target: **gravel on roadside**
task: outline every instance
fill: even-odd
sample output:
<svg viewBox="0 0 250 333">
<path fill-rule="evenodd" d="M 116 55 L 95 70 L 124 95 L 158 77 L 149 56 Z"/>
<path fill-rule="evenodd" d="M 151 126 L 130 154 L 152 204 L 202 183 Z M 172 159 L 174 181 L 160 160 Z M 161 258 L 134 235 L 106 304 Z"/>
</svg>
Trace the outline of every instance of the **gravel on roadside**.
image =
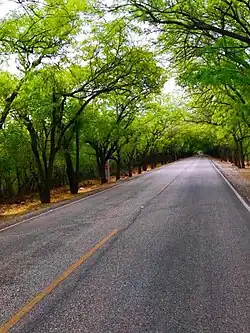
<svg viewBox="0 0 250 333">
<path fill-rule="evenodd" d="M 237 167 L 232 164 L 228 162 L 223 162 L 216 160 L 214 160 L 214 162 L 219 169 L 223 174 L 239 193 L 246 201 L 249 205 L 250 203 L 250 168 L 244 170 L 244 177 L 243 174 L 243 170 L 238 169 Z"/>
</svg>

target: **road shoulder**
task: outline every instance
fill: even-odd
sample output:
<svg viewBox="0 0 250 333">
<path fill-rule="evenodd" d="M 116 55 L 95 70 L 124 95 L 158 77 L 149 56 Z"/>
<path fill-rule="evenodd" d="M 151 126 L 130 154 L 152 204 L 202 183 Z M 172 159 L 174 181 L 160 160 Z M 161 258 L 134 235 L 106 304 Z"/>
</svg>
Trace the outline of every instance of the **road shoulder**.
<svg viewBox="0 0 250 333">
<path fill-rule="evenodd" d="M 217 168 L 233 187 L 240 195 L 249 206 L 250 206 L 250 177 L 250 168 L 243 170 L 241 170 L 236 167 L 230 163 L 228 162 L 222 162 L 217 160 L 213 160 L 214 163 Z"/>
<path fill-rule="evenodd" d="M 127 177 L 123 178 L 118 181 L 110 183 L 104 184 L 97 188 L 85 193 L 80 193 L 74 197 L 54 203 L 47 204 L 35 210 L 26 212 L 22 214 L 10 217 L 0 219 L 0 232 L 12 227 L 15 225 L 22 223 L 40 216 L 45 215 L 52 211 L 68 206 L 86 199 L 89 197 L 94 196 L 98 194 L 119 186 L 127 182 L 131 181 L 155 171 L 172 164 L 173 163 L 168 163 L 168 164 L 161 166 L 154 168 L 156 169 L 146 171 L 141 174 L 137 174 L 132 177 Z"/>
</svg>

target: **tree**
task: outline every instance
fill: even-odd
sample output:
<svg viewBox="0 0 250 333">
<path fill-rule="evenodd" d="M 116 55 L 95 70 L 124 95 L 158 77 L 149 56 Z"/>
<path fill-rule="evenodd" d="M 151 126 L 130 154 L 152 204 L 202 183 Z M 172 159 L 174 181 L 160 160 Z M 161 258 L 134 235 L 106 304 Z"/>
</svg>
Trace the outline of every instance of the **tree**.
<svg viewBox="0 0 250 333">
<path fill-rule="evenodd" d="M 14 102 L 18 95 L 22 87 L 29 79 L 33 75 L 35 70 L 48 62 L 56 61 L 60 58 L 65 58 L 64 53 L 72 44 L 72 39 L 80 30 L 81 23 L 80 14 L 86 9 L 86 5 L 85 1 L 75 3 L 58 0 L 52 2 L 48 0 L 41 5 L 37 2 L 28 3 L 10 14 L 0 21 L 0 55 L 6 60 L 11 55 L 16 56 L 17 66 L 17 73 L 16 78 L 12 77 L 12 81 L 5 93 L 1 95 L 2 103 L 0 111 L 0 128 L 2 128 Z M 2 77 L 7 74 L 2 73 Z"/>
<path fill-rule="evenodd" d="M 129 8 L 139 18 L 147 21 L 156 26 L 159 26 L 159 30 L 163 32 L 164 37 L 171 35 L 167 38 L 173 42 L 184 43 L 187 47 L 198 48 L 209 41 L 214 43 L 224 37 L 232 39 L 239 42 L 239 46 L 243 48 L 250 45 L 250 16 L 249 12 L 250 6 L 248 2 L 244 0 L 239 0 L 199 1 L 193 0 L 185 2 L 176 0 L 174 1 L 163 1 L 131 0 L 126 2 L 131 5 Z M 179 31 L 179 39 L 176 38 Z"/>
<path fill-rule="evenodd" d="M 193 123 L 206 124 L 216 127 L 215 135 L 219 138 L 221 143 L 218 146 L 223 159 L 234 161 L 237 166 L 241 168 L 245 168 L 245 160 L 248 153 L 249 129 L 249 120 L 241 102 L 234 100 L 228 92 L 211 86 L 209 89 L 205 88 L 196 88 L 195 93 L 190 103 L 190 107 L 193 111 L 187 115 L 188 121 L 192 121 Z"/>
<path fill-rule="evenodd" d="M 77 193 L 80 181 L 86 177 L 96 177 L 96 163 L 102 183 L 106 182 L 105 164 L 110 158 L 116 162 L 116 177 L 118 181 L 123 168 L 131 177 L 136 166 L 141 173 L 150 164 L 152 169 L 159 163 L 165 163 L 203 151 L 233 162 L 239 167 L 243 168 L 250 155 L 250 98 L 248 92 L 250 83 L 249 68 L 249 15 L 247 2 L 231 0 L 209 1 L 125 1 L 119 6 L 128 8 L 132 15 L 153 25 L 158 34 L 158 45 L 151 45 L 147 37 L 144 41 L 139 36 L 145 26 L 130 20 L 131 16 L 106 16 L 100 7 L 94 8 L 81 1 L 47 0 L 41 1 L 18 1 L 19 7 L 0 21 L 0 58 L 2 62 L 14 56 L 17 69 L 13 75 L 8 69 L 0 71 L 0 189 L 2 197 L 13 199 L 27 192 L 39 190 L 41 201 L 45 203 L 50 202 L 50 191 L 53 186 L 69 185 L 71 193 Z M 174 72 L 179 85 L 185 88 L 186 96 L 179 102 L 161 92 L 169 70 Z M 164 63 L 165 55 L 171 55 L 171 60 Z"/>
<path fill-rule="evenodd" d="M 155 27 L 159 34 L 159 42 L 163 47 L 164 53 L 167 49 L 172 56 L 172 60 L 179 83 L 185 88 L 194 101 L 191 109 L 196 110 L 200 108 L 199 112 L 193 112 L 193 117 L 202 121 L 217 126 L 219 134 L 222 130 L 229 143 L 225 146 L 231 146 L 233 158 L 236 165 L 242 168 L 245 166 L 245 159 L 248 154 L 249 122 L 250 109 L 248 92 L 250 83 L 249 68 L 249 54 L 248 49 L 250 44 L 249 3 L 245 1 L 228 0 L 212 1 L 189 1 L 184 3 L 180 1 L 135 1 L 127 1 L 130 12 L 138 18 L 148 22 Z"/>
<path fill-rule="evenodd" d="M 34 182 L 34 162 L 29 144 L 29 139 L 28 134 L 25 128 L 16 123 L 8 123 L 0 133 L 0 201 L 6 198 L 10 198 L 14 200 L 17 197 L 21 196 L 29 191 L 36 190 Z"/>
<path fill-rule="evenodd" d="M 95 152 L 97 164 L 102 184 L 107 182 L 105 171 L 105 165 L 109 159 L 114 159 L 117 164 L 117 179 L 119 179 L 120 173 L 120 151 L 126 140 L 126 134 L 134 120 L 138 111 L 139 113 L 140 101 L 143 96 L 130 96 L 126 94 L 124 95 L 116 95 L 110 96 L 106 99 L 91 105 L 87 116 L 89 120 L 84 129 L 85 142 L 93 148 Z"/>
<path fill-rule="evenodd" d="M 101 177 L 104 183 L 104 166 L 107 159 L 114 158 L 117 162 L 117 179 L 119 175 L 121 150 L 128 140 L 125 135 L 138 113 L 143 112 L 142 101 L 152 93 L 159 93 L 164 81 L 163 69 L 157 65 L 153 53 L 141 46 L 135 46 L 128 37 L 128 29 L 124 20 L 118 19 L 112 22 L 87 23 L 88 34 L 76 42 L 71 39 L 81 32 L 82 14 L 88 15 L 88 9 L 84 3 L 75 7 L 72 3 L 59 0 L 55 4 L 47 1 L 42 4 L 22 3 L 22 9 L 12 13 L 1 22 L 4 33 L 0 36 L 1 50 L 6 54 L 15 53 L 18 63 L 18 70 L 15 76 L 3 71 L 1 77 L 3 83 L 0 95 L 2 106 L 1 120 L 3 125 L 9 115 L 9 123 L 18 123 L 25 126 L 28 134 L 37 170 L 39 188 L 41 201 L 45 203 L 50 201 L 50 191 L 52 184 L 53 170 L 57 154 L 63 149 L 71 192 L 76 193 L 78 189 L 79 172 L 80 130 L 95 149 Z M 97 122 L 92 119 L 86 121 L 87 129 L 83 122 L 88 119 L 83 113 L 95 107 L 101 108 L 94 111 Z M 97 139 L 89 134 L 94 125 L 99 129 Z M 76 150 L 75 156 L 76 164 L 74 169 L 71 148 L 75 146 Z M 155 140 L 160 132 L 156 129 L 151 133 Z M 72 52 L 66 56 L 64 53 L 66 45 Z M 59 18 L 65 10 L 66 14 L 61 21 Z M 151 156 L 153 147 L 151 143 Z M 52 60 L 48 64 L 47 59 Z M 75 144 L 71 143 L 75 138 Z"/>
</svg>

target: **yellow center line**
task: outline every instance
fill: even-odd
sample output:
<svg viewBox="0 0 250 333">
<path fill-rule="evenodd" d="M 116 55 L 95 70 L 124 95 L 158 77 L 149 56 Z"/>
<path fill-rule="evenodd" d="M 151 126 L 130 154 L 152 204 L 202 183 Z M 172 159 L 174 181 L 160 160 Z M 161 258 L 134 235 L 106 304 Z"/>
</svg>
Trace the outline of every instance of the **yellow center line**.
<svg viewBox="0 0 250 333">
<path fill-rule="evenodd" d="M 109 240 L 118 233 L 119 229 L 115 229 L 111 232 L 104 238 L 100 241 L 92 248 L 86 252 L 72 265 L 68 268 L 58 277 L 50 284 L 40 292 L 33 298 L 21 308 L 4 324 L 0 328 L 0 333 L 6 333 L 22 319 L 26 315 L 40 302 L 47 296 L 62 282 L 81 265 L 84 263 L 99 249 Z"/>
</svg>

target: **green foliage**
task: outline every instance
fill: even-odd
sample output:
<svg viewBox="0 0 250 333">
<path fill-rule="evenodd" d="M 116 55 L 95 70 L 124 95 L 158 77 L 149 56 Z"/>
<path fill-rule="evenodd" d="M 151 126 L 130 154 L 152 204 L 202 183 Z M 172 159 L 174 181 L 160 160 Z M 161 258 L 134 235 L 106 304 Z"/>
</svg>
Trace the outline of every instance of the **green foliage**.
<svg viewBox="0 0 250 333">
<path fill-rule="evenodd" d="M 245 159 L 249 157 L 250 123 L 249 87 L 250 83 L 249 47 L 250 43 L 250 7 L 247 1 L 228 0 L 212 1 L 198 1 L 194 0 L 186 1 L 134 1 L 127 1 L 132 15 L 149 23 L 159 30 L 159 43 L 164 52 L 168 51 L 172 56 L 172 61 L 179 84 L 186 89 L 190 100 L 186 107 L 190 111 L 186 117 L 188 121 L 199 124 L 205 124 L 215 126 L 216 130 L 215 135 L 221 141 L 217 143 L 218 148 L 224 146 L 228 151 L 226 157 L 240 167 L 245 167 Z"/>
<path fill-rule="evenodd" d="M 54 186 L 63 186 L 68 183 L 71 190 L 78 187 L 79 180 L 95 176 L 98 172 L 102 182 L 106 181 L 105 164 L 109 159 L 116 168 L 117 180 L 121 169 L 132 175 L 132 168 L 145 168 L 150 163 L 152 168 L 158 163 L 166 163 L 201 151 L 214 154 L 222 151 L 224 157 L 233 159 L 237 165 L 243 167 L 250 154 L 250 98 L 248 93 L 250 82 L 249 48 L 250 43 L 249 8 L 245 1 L 161 1 L 125 1 L 125 7 L 121 9 L 152 25 L 159 30 L 157 47 L 149 43 L 147 37 L 142 41 L 143 26 L 127 15 L 106 15 L 96 2 L 73 0 L 48 0 L 41 2 L 25 1 L 0 21 L 0 64 L 15 58 L 15 75 L 6 69 L 0 71 L 0 196 L 14 198 L 33 191 L 39 191 L 42 202 L 49 202 L 50 189 Z M 187 97 L 180 103 L 163 94 L 163 87 L 171 69 L 175 73 L 178 83 L 187 91 Z M 172 60 L 166 64 L 172 68 L 163 68 L 161 56 L 167 54 Z"/>
</svg>

